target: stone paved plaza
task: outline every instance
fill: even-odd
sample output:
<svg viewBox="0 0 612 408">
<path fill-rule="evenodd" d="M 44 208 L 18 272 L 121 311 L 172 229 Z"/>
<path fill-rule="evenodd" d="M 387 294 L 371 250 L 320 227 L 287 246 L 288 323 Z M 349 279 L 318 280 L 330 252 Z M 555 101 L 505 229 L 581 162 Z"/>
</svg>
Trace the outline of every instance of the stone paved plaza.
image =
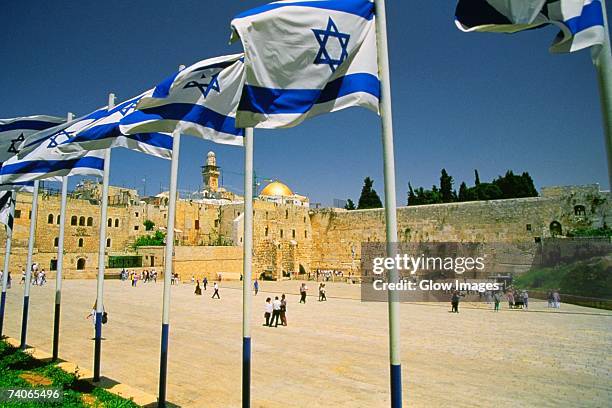
<svg viewBox="0 0 612 408">
<path fill-rule="evenodd" d="M 403 381 L 406 406 L 429 407 L 519 406 L 528 407 L 612 406 L 612 313 L 563 304 L 560 312 L 548 310 L 545 304 L 532 302 L 530 312 L 516 310 L 494 313 L 484 304 L 462 304 L 459 315 L 451 314 L 447 304 L 401 304 Z M 328 283 L 329 301 L 320 303 L 310 296 L 306 305 L 298 304 L 298 282 L 262 282 L 262 291 L 254 298 L 253 331 L 252 406 L 257 407 L 388 407 L 388 353 L 386 304 L 359 302 L 359 286 Z M 241 385 L 241 294 L 239 282 L 223 282 L 220 300 L 212 300 L 210 288 L 200 298 L 193 295 L 193 285 L 183 284 L 172 288 L 168 400 L 177 405 L 187 407 L 236 407 L 240 405 Z M 162 283 L 142 285 L 132 289 L 129 282 L 107 281 L 105 285 L 105 302 L 110 321 L 104 328 L 102 375 L 152 394 L 157 394 L 158 379 Z M 93 331 L 91 321 L 85 319 L 95 299 L 95 280 L 67 280 L 64 287 L 60 356 L 88 369 L 92 369 Z M 54 284 L 52 280 L 46 287 L 32 287 L 28 344 L 51 351 Z M 288 327 L 269 328 L 262 325 L 265 296 L 288 293 Z M 18 339 L 20 333 L 23 286 L 14 284 L 8 295 L 5 334 Z M 310 282 L 310 294 L 316 293 L 316 283 Z"/>
</svg>

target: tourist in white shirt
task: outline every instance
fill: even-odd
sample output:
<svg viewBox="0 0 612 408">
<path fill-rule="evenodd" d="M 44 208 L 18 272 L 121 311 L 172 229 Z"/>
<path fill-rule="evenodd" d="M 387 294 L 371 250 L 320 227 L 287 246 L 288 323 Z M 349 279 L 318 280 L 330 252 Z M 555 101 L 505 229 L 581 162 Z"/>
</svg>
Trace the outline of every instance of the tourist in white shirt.
<svg viewBox="0 0 612 408">
<path fill-rule="evenodd" d="M 270 297 L 266 298 L 266 299 L 264 316 L 266 320 L 265 326 L 270 326 L 270 317 L 272 316 L 273 310 L 273 306 L 271 302 L 271 298 Z"/>
</svg>

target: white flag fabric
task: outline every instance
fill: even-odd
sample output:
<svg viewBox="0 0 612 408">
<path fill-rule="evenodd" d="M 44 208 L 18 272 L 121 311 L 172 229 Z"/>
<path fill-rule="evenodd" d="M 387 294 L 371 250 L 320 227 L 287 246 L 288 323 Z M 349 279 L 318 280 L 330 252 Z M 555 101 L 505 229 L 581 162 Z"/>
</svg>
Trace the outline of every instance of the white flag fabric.
<svg viewBox="0 0 612 408">
<path fill-rule="evenodd" d="M 89 151 L 83 150 L 71 153 L 63 153 L 57 148 L 61 143 L 67 140 L 74 134 L 107 113 L 107 108 L 102 108 L 90 114 L 62 125 L 31 135 L 23 144 L 24 149 L 17 155 L 10 158 L 0 167 L 0 183 L 8 183 L 29 182 L 37 179 L 58 180 L 60 176 L 83 175 L 102 176 L 104 164 L 104 151 Z"/>
<path fill-rule="evenodd" d="M 123 117 L 120 122 L 120 131 L 125 134 L 178 131 L 182 134 L 186 134 L 224 144 L 243 145 L 244 130 L 235 128 L 235 115 L 244 81 L 244 70 L 243 53 L 203 60 L 176 73 L 158 85 L 149 96 L 142 97 L 136 107 L 136 111 Z"/>
<path fill-rule="evenodd" d="M 122 118 L 134 112 L 135 106 L 142 97 L 152 95 L 152 89 L 138 96 L 121 103 L 107 111 L 103 116 L 76 132 L 69 138 L 58 145 L 59 151 L 63 153 L 80 153 L 91 150 L 101 150 L 116 147 L 122 147 L 158 157 L 170 159 L 172 155 L 172 136 L 164 133 L 143 133 L 128 135 L 121 133 L 119 125 Z"/>
<path fill-rule="evenodd" d="M 237 126 L 269 128 L 292 127 L 313 116 L 354 106 L 366 107 L 378 113 L 380 93 L 377 58 L 374 3 L 368 0 L 319 0 L 315 1 L 278 1 L 239 14 L 232 20 L 233 40 L 240 38 L 244 47 L 245 57 L 246 82 L 236 116 Z"/>
<path fill-rule="evenodd" d="M 561 29 L 550 48 L 551 53 L 564 53 L 577 51 L 595 45 L 601 45 L 604 41 L 604 23 L 601 0 L 460 0 L 457 5 L 455 16 L 455 23 L 460 30 L 467 32 L 475 31 L 486 32 L 500 32 L 511 33 L 541 27 L 551 23 Z"/>
<path fill-rule="evenodd" d="M 65 118 L 43 115 L 34 115 L 32 116 L 19 117 L 10 119 L 0 119 L 0 163 L 6 160 L 10 157 L 18 153 L 21 144 L 30 135 L 39 131 L 53 127 L 65 122 Z"/>
<path fill-rule="evenodd" d="M 13 204 L 12 191 L 0 191 L 0 222 L 6 226 L 7 235 L 10 235 L 10 231 L 12 231 L 14 218 L 11 212 L 11 208 Z"/>
</svg>

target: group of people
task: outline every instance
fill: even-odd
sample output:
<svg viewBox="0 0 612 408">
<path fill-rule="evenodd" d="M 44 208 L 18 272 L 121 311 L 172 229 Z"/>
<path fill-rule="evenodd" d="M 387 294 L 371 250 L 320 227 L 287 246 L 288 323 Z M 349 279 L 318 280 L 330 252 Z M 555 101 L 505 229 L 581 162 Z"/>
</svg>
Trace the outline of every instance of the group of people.
<svg viewBox="0 0 612 408">
<path fill-rule="evenodd" d="M 31 267 L 31 279 L 30 283 L 33 285 L 42 286 L 47 282 L 45 269 L 43 267 L 39 272 L 39 267 L 37 263 L 33 263 Z M 26 280 L 26 270 L 22 266 L 20 284 L 24 284 Z M 11 280 L 11 276 L 9 271 L 8 279 Z"/>
<path fill-rule="evenodd" d="M 323 270 L 317 269 L 316 272 L 316 278 L 318 282 L 319 278 L 323 279 L 321 280 L 328 281 L 333 280 L 334 276 L 339 278 L 343 277 L 344 273 L 342 271 L 336 270 Z"/>
<path fill-rule="evenodd" d="M 200 285 L 200 281 L 198 278 L 197 281 L 193 275 L 192 277 L 192 284 L 195 280 L 195 285 L 196 285 L 194 293 L 198 296 L 202 295 L 202 288 Z M 212 298 L 220 299 L 219 290 L 219 286 L 218 282 L 215 281 L 213 284 L 213 293 Z M 207 291 L 208 281 L 207 276 L 202 279 L 202 285 L 205 291 L 206 289 Z"/>
<path fill-rule="evenodd" d="M 287 326 L 287 319 L 286 315 L 287 307 L 287 302 L 285 294 L 282 294 L 281 299 L 276 295 L 273 302 L 269 296 L 266 299 L 264 316 L 265 322 L 264 326 L 273 327 L 278 327 L 279 318 L 282 326 Z"/>
<path fill-rule="evenodd" d="M 155 269 L 150 270 L 144 269 L 140 273 L 134 270 L 129 271 L 123 268 L 120 274 L 120 279 L 123 281 L 130 279 L 132 287 L 136 287 L 139 280 L 143 281 L 143 283 L 154 282 L 158 281 L 157 280 L 158 273 Z"/>
<path fill-rule="evenodd" d="M 551 308 L 560 308 L 560 295 L 557 289 L 552 291 L 547 292 L 548 307 Z"/>
</svg>

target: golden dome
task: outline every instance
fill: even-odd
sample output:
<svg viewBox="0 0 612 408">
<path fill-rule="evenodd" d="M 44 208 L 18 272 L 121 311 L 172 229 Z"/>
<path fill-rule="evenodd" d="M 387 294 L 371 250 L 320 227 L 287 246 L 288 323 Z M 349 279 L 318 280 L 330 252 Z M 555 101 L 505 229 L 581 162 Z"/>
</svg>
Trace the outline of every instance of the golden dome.
<svg viewBox="0 0 612 408">
<path fill-rule="evenodd" d="M 294 195 L 290 188 L 284 184 L 278 181 L 273 181 L 266 186 L 260 193 L 260 195 L 265 196 L 278 196 L 289 197 Z"/>
</svg>

